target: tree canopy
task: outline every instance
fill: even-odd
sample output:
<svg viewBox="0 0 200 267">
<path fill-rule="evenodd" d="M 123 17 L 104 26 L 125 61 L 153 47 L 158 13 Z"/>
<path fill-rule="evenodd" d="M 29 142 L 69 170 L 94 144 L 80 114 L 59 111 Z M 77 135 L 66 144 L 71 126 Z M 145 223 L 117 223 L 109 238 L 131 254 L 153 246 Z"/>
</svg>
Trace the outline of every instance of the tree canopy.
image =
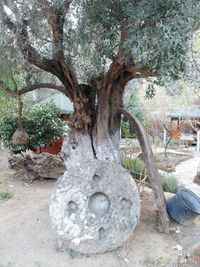
<svg viewBox="0 0 200 267">
<path fill-rule="evenodd" d="M 189 55 L 188 51 L 191 46 L 192 32 L 199 28 L 200 0 L 131 0 L 28 0 L 0 0 L 1 29 L 0 48 L 1 63 L 7 61 L 11 62 L 14 77 L 23 71 L 27 76 L 23 82 L 25 87 L 20 90 L 15 90 L 16 95 L 20 95 L 37 88 L 52 88 L 62 92 L 70 98 L 74 105 L 74 116 L 71 116 L 72 126 L 76 129 L 95 129 L 97 143 L 103 143 L 110 135 L 116 144 L 116 133 L 119 129 L 120 121 L 119 111 L 123 104 L 122 97 L 126 84 L 133 79 L 158 77 L 154 82 L 159 83 L 184 76 Z M 42 70 L 48 73 L 47 80 L 39 79 L 38 70 Z M 148 94 L 153 95 L 153 90 L 150 85 Z M 52 76 L 57 78 L 52 80 Z M 93 142 L 93 152 L 95 151 Z"/>
<path fill-rule="evenodd" d="M 51 65 L 52 61 L 56 58 L 61 51 L 65 53 L 65 57 L 69 62 L 79 78 L 79 82 L 90 82 L 108 71 L 109 66 L 116 56 L 129 66 L 129 70 L 133 74 L 129 79 L 134 78 L 134 76 L 147 76 L 146 70 L 150 71 L 150 76 L 154 74 L 160 78 L 177 78 L 183 75 L 187 58 L 187 53 L 191 38 L 191 32 L 198 25 L 199 11 L 199 1 L 175 0 L 142 1 L 114 0 L 104 1 L 96 0 L 90 1 L 70 0 L 66 1 L 56 0 L 52 1 L 44 0 L 16 1 L 1 0 L 1 18 L 2 22 L 1 33 L 2 35 L 0 43 L 1 51 L 1 60 L 9 59 L 16 66 L 15 71 L 21 67 L 30 71 L 30 67 L 27 66 L 27 59 L 31 63 L 58 76 L 56 72 L 48 68 L 45 63 Z"/>
</svg>

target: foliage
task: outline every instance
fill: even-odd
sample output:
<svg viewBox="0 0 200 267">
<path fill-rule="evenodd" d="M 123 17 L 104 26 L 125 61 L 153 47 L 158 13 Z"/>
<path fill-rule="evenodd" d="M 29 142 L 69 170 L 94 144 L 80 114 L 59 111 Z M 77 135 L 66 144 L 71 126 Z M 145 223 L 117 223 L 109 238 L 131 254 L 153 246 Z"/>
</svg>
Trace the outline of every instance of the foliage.
<svg viewBox="0 0 200 267">
<path fill-rule="evenodd" d="M 141 102 L 140 104 L 139 93 L 139 89 L 137 88 L 135 88 L 132 93 L 126 106 L 127 109 L 142 122 L 144 122 L 145 118 L 144 111 L 143 113 Z"/>
<path fill-rule="evenodd" d="M 130 130 L 130 126 L 129 122 L 125 121 L 122 117 L 121 126 L 121 137 L 124 138 L 134 138 L 134 133 Z"/>
<path fill-rule="evenodd" d="M 124 153 L 123 153 L 121 157 L 122 163 L 123 166 L 127 169 L 133 174 L 135 174 L 143 176 L 145 173 L 145 169 L 144 162 L 138 158 L 131 158 Z"/>
<path fill-rule="evenodd" d="M 166 266 L 165 259 L 161 256 L 157 258 L 154 258 L 149 256 L 145 256 L 144 263 L 146 267 L 154 267 L 158 266 L 160 267 L 164 267 Z"/>
<path fill-rule="evenodd" d="M 116 0 L 111 1 L 99 0 L 90 1 L 78 0 L 74 0 L 71 6 L 71 14 L 67 15 L 64 31 L 64 46 L 75 69 L 79 70 L 78 76 L 82 82 L 98 76 L 106 71 L 109 63 L 115 57 L 120 40 L 120 30 L 125 29 L 128 33 L 128 37 L 124 47 L 128 53 L 126 53 L 126 63 L 148 68 L 155 71 L 160 79 L 168 80 L 174 78 L 182 77 L 185 71 L 186 62 L 188 57 L 187 51 L 190 46 L 191 33 L 194 25 L 198 24 L 200 5 L 199 0 L 157 0 L 142 1 Z M 19 24 L 25 20 L 29 23 L 30 41 L 34 41 L 35 46 L 42 55 L 47 57 L 51 57 L 52 52 L 51 31 L 47 24 L 41 7 L 36 5 L 34 0 L 26 1 L 9 1 L 9 7 L 13 14 L 13 18 L 17 18 Z M 16 43 L 13 34 L 2 25 L 1 30 L 2 37 L 0 43 L 0 56 L 1 60 L 9 59 L 19 71 L 30 68 L 20 51 L 16 49 Z M 64 1 L 56 0 L 52 1 L 46 1 L 51 5 L 55 4 L 60 5 Z M 16 9 L 20 11 L 17 15 Z"/>
<path fill-rule="evenodd" d="M 179 184 L 178 183 L 177 178 L 173 175 L 160 174 L 160 178 L 163 189 L 165 192 L 176 193 L 180 188 Z"/>
<path fill-rule="evenodd" d="M 187 52 L 190 42 L 192 27 L 198 20 L 200 4 L 197 0 L 191 1 L 183 0 L 151 0 L 146 2 L 140 1 L 119 0 L 109 1 L 96 0 L 94 1 L 81 1 L 82 5 L 82 15 L 79 20 L 79 36 L 81 43 L 85 45 L 85 49 L 99 64 L 98 69 L 103 70 L 106 59 L 113 59 L 116 45 L 119 41 L 119 31 L 125 24 L 127 28 L 129 36 L 124 47 L 130 52 L 127 56 L 127 62 L 153 70 L 157 72 L 159 78 L 166 80 L 172 78 L 176 79 L 182 76 L 185 70 L 185 66 L 187 59 Z M 93 45 L 92 50 L 88 43 Z"/>
<path fill-rule="evenodd" d="M 53 140 L 60 139 L 64 131 L 64 126 L 63 122 L 59 118 L 60 112 L 58 108 L 52 103 L 43 105 L 39 106 L 30 108 L 31 107 L 25 107 L 23 115 L 23 121 L 24 127 L 29 136 L 29 143 L 25 146 L 14 146 L 12 142 L 12 138 L 13 134 L 17 128 L 18 122 L 18 118 L 17 109 L 6 113 L 0 120 L 0 140 L 2 140 L 8 148 L 12 150 L 15 154 L 28 149 L 35 151 L 37 148 L 44 147 L 49 144 L 51 144 Z"/>
<path fill-rule="evenodd" d="M 121 157 L 122 163 L 123 166 L 130 171 L 131 174 L 135 177 L 144 177 L 144 175 L 146 175 L 144 162 L 140 159 L 138 157 L 133 159 L 134 158 L 131 158 L 124 153 L 123 153 Z M 182 186 L 178 184 L 177 178 L 173 175 L 163 174 L 159 174 L 159 175 L 161 182 L 162 187 L 165 192 L 176 193 L 181 187 Z"/>
<path fill-rule="evenodd" d="M 0 194 L 0 200 L 3 199 L 8 199 L 12 198 L 12 194 L 10 192 L 6 191 L 1 191 Z"/>
<path fill-rule="evenodd" d="M 0 104 L 1 102 L 0 109 L 0 118 L 2 118 L 8 111 L 11 112 L 14 110 L 12 109 L 16 109 L 17 102 L 15 98 L 12 97 L 11 98 L 9 94 L 4 91 L 1 91 L 0 89 Z"/>
<path fill-rule="evenodd" d="M 126 109 L 133 115 L 139 119 L 146 129 L 148 128 L 148 122 L 142 105 L 141 104 L 139 97 L 139 87 L 135 84 L 134 84 L 135 86 L 130 96 L 126 102 L 124 104 Z M 134 133 L 130 126 L 129 122 L 125 121 L 123 117 L 122 119 L 121 127 L 122 131 L 122 137 L 127 138 L 132 138 L 134 137 Z M 130 87 L 132 90 L 132 83 Z"/>
<path fill-rule="evenodd" d="M 22 73 L 22 72 L 13 71 L 12 62 L 7 60 L 3 60 L 5 61 L 1 61 L 0 68 L 0 88 L 3 90 L 11 93 L 12 92 L 18 88 L 20 88 L 24 83 L 24 79 Z"/>
</svg>

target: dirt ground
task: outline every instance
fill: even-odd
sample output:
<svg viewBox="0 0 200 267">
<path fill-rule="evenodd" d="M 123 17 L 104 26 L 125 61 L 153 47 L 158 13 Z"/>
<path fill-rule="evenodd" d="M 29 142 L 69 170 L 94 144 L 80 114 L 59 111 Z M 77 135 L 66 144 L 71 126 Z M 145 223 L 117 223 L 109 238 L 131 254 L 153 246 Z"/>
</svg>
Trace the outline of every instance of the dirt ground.
<svg viewBox="0 0 200 267">
<path fill-rule="evenodd" d="M 169 234 L 160 234 L 156 229 L 156 210 L 154 205 L 151 190 L 141 192 L 141 202 L 142 206 L 140 222 L 129 240 L 120 248 L 112 252 L 106 253 L 102 255 L 97 255 L 86 257 L 82 255 L 78 255 L 72 251 L 58 251 L 56 244 L 56 236 L 54 232 L 51 228 L 48 210 L 49 200 L 55 181 L 50 180 L 46 181 L 36 181 L 32 184 L 28 185 L 13 179 L 13 172 L 7 167 L 6 151 L 0 151 L 0 192 L 8 191 L 13 194 L 10 199 L 5 198 L 0 200 L 0 267 L 101 267 L 123 267 L 128 266 L 132 267 L 155 266 L 159 267 L 166 266 L 183 266 L 178 264 L 178 260 L 180 251 L 174 248 L 178 245 L 185 247 L 194 245 L 191 241 L 191 236 L 197 232 L 200 225 L 200 220 L 198 217 L 190 226 L 181 226 L 181 233 L 177 234 L 173 232 Z M 200 266 L 200 265 L 182 265 L 185 266 Z M 171 224 L 171 227 L 176 227 L 176 224 Z"/>
</svg>

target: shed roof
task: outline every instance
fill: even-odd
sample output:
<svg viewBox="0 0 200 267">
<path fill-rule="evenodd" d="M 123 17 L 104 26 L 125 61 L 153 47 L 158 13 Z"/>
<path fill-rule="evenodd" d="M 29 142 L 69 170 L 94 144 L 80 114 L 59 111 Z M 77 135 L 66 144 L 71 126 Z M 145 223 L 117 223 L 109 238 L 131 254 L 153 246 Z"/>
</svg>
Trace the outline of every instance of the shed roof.
<svg viewBox="0 0 200 267">
<path fill-rule="evenodd" d="M 51 102 L 52 102 L 61 110 L 61 114 L 69 114 L 73 113 L 73 105 L 69 98 L 64 95 L 64 94 L 59 92 L 59 93 L 54 94 L 51 96 L 35 104 L 36 105 L 40 105 L 45 104 Z"/>
<path fill-rule="evenodd" d="M 198 106 L 189 106 L 187 107 L 181 108 L 177 108 L 172 111 L 168 113 L 167 112 L 167 116 L 172 118 L 189 119 L 199 119 L 200 117 L 200 107 Z"/>
</svg>

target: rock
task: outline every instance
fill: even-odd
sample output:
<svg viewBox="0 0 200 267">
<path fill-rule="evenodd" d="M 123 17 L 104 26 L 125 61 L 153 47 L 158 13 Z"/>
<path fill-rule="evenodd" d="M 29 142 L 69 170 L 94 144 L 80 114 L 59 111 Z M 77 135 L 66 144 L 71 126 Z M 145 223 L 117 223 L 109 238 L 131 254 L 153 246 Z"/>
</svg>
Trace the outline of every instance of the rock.
<svg viewBox="0 0 200 267">
<path fill-rule="evenodd" d="M 194 178 L 193 182 L 199 184 L 200 186 L 200 175 L 196 175 Z"/>
<path fill-rule="evenodd" d="M 193 182 L 199 184 L 200 186 L 200 164 L 199 162 L 197 169 L 197 173 L 195 177 L 194 178 Z"/>
<path fill-rule="evenodd" d="M 50 207 L 50 213 L 52 224 L 58 235 L 64 242 L 67 242 L 69 249 L 74 250 L 80 253 L 89 254 L 103 253 L 107 251 L 112 250 L 120 246 L 129 238 L 138 222 L 140 213 L 140 202 L 137 187 L 128 171 L 121 166 L 115 163 L 107 161 L 92 160 L 87 163 L 83 163 L 68 169 L 60 179 L 56 183 L 54 191 L 51 198 Z"/>
<path fill-rule="evenodd" d="M 56 179 L 62 175 L 66 170 L 66 168 L 62 159 L 60 155 L 54 155 L 47 153 L 45 153 L 37 154 L 31 151 L 25 151 L 27 152 L 23 152 L 20 154 L 11 154 L 8 156 L 8 160 L 10 167 L 16 171 L 16 176 L 21 178 L 23 180 L 28 182 L 32 182 L 34 180 L 43 178 L 43 179 L 47 178 L 51 178 Z"/>
</svg>

